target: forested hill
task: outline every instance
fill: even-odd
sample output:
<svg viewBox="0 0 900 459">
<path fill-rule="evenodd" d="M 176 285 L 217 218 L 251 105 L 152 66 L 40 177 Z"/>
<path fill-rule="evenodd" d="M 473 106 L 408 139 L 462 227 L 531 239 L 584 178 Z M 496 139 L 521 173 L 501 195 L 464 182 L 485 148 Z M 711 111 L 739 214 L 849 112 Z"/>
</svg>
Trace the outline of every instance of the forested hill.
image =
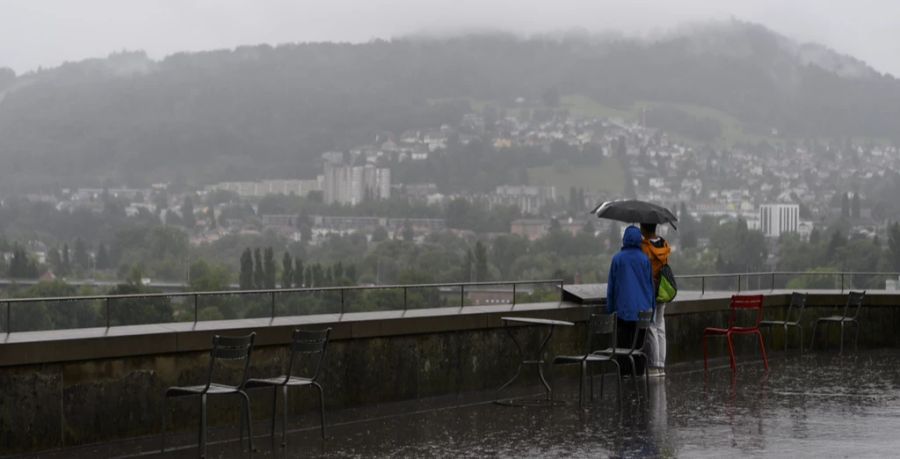
<svg viewBox="0 0 900 459">
<path fill-rule="evenodd" d="M 141 53 L 124 53 L 18 76 L 0 69 L 0 187 L 79 182 L 95 178 L 137 184 L 183 176 L 190 181 L 312 175 L 314 160 L 323 151 L 370 142 L 377 131 L 399 131 L 456 122 L 469 107 L 463 98 L 508 102 L 520 96 L 532 101 L 547 93 L 579 94 L 610 106 L 626 106 L 636 101 L 661 101 L 713 108 L 740 120 L 745 131 L 804 137 L 864 136 L 895 139 L 900 131 L 900 84 L 894 77 L 882 75 L 856 60 L 813 45 L 800 45 L 756 25 L 735 22 L 710 26 L 652 41 L 577 36 L 523 39 L 502 35 L 479 35 L 444 39 L 410 38 L 353 45 L 325 43 L 243 47 L 233 50 L 176 54 L 154 62 Z"/>
</svg>

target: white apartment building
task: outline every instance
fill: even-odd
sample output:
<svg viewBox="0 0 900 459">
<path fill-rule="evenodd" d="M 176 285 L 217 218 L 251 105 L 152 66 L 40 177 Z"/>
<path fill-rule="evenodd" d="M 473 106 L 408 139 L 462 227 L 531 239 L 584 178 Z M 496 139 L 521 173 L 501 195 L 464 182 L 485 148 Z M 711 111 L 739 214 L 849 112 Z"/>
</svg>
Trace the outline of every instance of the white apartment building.
<svg viewBox="0 0 900 459">
<path fill-rule="evenodd" d="M 355 205 L 364 201 L 367 196 L 373 199 L 389 199 L 391 192 L 391 183 L 390 168 L 377 168 L 371 164 L 363 166 L 352 166 L 325 161 L 323 177 L 323 197 L 326 204 L 337 203 L 347 205 Z"/>
<path fill-rule="evenodd" d="M 766 237 L 778 237 L 783 233 L 797 233 L 800 222 L 799 211 L 799 205 L 795 204 L 766 204 L 759 207 L 759 216 L 760 228 Z"/>
</svg>

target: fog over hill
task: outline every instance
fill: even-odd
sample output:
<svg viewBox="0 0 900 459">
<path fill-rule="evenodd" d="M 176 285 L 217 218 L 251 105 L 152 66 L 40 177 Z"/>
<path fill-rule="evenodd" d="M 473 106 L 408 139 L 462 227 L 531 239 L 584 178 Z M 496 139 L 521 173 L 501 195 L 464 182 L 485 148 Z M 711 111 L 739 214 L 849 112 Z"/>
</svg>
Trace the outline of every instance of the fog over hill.
<svg viewBox="0 0 900 459">
<path fill-rule="evenodd" d="M 882 75 L 860 61 L 814 44 L 800 44 L 752 23 L 730 22 L 692 28 L 650 40 L 565 34 L 524 39 L 502 34 L 483 34 L 438 38 L 414 37 L 357 44 L 323 43 L 248 46 L 230 50 L 175 54 L 155 62 L 139 52 L 117 54 L 21 75 L 0 69 L 0 188 L 8 192 L 60 185 L 116 183 L 143 184 L 179 177 L 193 183 L 265 177 L 313 177 L 318 171 L 317 159 L 323 151 L 347 148 L 374 140 L 375 133 L 457 124 L 472 100 L 509 104 L 518 97 L 537 101 L 547 92 L 581 95 L 608 106 L 627 106 L 637 101 L 681 103 L 716 109 L 741 121 L 744 132 L 803 138 L 860 136 L 896 140 L 900 127 L 900 82 L 891 76 Z"/>
</svg>

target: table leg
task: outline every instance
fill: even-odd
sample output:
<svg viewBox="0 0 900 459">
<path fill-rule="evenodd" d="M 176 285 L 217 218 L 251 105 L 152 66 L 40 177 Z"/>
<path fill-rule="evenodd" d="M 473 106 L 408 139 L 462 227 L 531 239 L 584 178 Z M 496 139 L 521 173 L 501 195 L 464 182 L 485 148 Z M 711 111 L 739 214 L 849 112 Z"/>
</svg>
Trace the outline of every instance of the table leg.
<svg viewBox="0 0 900 459">
<path fill-rule="evenodd" d="M 521 346 L 511 329 L 508 325 L 504 325 L 505 330 L 515 344 L 519 357 L 519 362 L 515 374 L 507 381 L 501 386 L 497 389 L 498 393 L 507 387 L 519 377 L 523 364 L 525 361 L 525 356 Z"/>
<path fill-rule="evenodd" d="M 541 382 L 547 395 L 549 401 L 552 397 L 552 389 L 544 374 L 542 365 L 544 362 L 542 358 L 543 353 L 552 337 L 553 333 L 555 327 L 551 325 L 549 331 L 542 341 L 533 360 L 526 359 L 526 355 L 524 350 L 512 331 L 512 327 L 505 327 L 508 334 L 516 346 L 517 351 L 519 355 L 520 360 L 515 373 L 510 379 L 497 389 L 498 392 L 503 390 L 516 380 L 520 376 L 523 365 L 536 365 L 538 369 L 538 375 Z"/>
<path fill-rule="evenodd" d="M 545 377 L 543 371 L 543 364 L 542 355 L 553 334 L 554 326 L 551 325 L 548 334 L 542 342 L 538 350 L 534 364 L 537 365 L 539 377 L 546 390 L 548 400 L 552 400 L 552 389 Z"/>
</svg>

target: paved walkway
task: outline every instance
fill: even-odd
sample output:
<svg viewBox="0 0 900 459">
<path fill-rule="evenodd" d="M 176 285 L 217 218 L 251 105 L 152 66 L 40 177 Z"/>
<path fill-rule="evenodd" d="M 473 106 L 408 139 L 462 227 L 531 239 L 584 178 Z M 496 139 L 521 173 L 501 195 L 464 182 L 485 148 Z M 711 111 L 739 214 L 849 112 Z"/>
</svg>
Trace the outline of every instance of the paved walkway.
<svg viewBox="0 0 900 459">
<path fill-rule="evenodd" d="M 567 406 L 548 408 L 498 406 L 491 403 L 489 393 L 402 403 L 330 413 L 329 440 L 319 440 L 314 413 L 306 413 L 292 429 L 286 449 L 271 444 L 262 423 L 257 430 L 258 457 L 601 457 L 605 456 L 638 457 L 678 456 L 683 457 L 889 457 L 900 449 L 900 351 L 880 350 L 840 356 L 830 353 L 772 358 L 772 370 L 766 375 L 760 362 L 744 362 L 733 380 L 727 366 L 719 366 L 706 375 L 699 369 L 672 370 L 666 379 L 651 381 L 649 397 L 638 401 L 630 383 L 625 386 L 627 398 L 621 410 L 616 407 L 610 392 L 583 410 L 577 407 L 576 387 L 570 379 L 559 385 L 559 397 L 570 402 Z M 40 457 L 102 457 L 129 456 L 186 458 L 195 457 L 194 435 L 173 439 L 183 448 L 163 456 L 150 452 L 158 443 L 152 438 L 45 454 Z M 214 432 L 209 457 L 248 457 L 231 438 L 237 429 Z"/>
</svg>

